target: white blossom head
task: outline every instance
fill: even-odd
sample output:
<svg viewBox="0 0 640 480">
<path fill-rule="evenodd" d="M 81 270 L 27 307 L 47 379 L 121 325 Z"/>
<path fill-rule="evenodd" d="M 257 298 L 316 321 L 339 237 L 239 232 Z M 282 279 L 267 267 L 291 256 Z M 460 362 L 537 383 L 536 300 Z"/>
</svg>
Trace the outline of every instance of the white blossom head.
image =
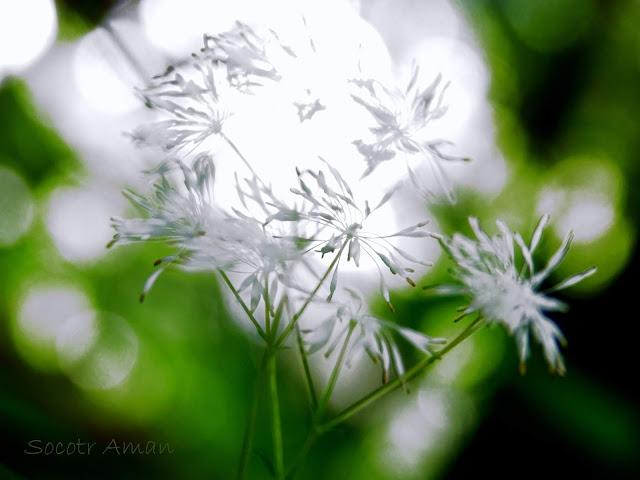
<svg viewBox="0 0 640 480">
<path fill-rule="evenodd" d="M 347 183 L 336 168 L 324 161 L 330 174 L 326 174 L 323 170 L 298 170 L 298 188 L 291 188 L 292 193 L 304 200 L 303 208 L 293 209 L 287 207 L 278 209 L 267 221 L 298 222 L 306 226 L 306 237 L 301 239 L 307 246 L 307 250 L 314 250 L 322 256 L 338 252 L 340 257 L 333 272 L 328 300 L 332 298 L 338 283 L 339 263 L 345 255 L 347 262 L 353 261 L 359 267 L 361 255 L 369 257 L 377 267 L 381 294 L 393 312 L 387 285 L 383 271 L 387 271 L 402 278 L 414 288 L 415 283 L 411 276 L 416 265 L 433 266 L 431 262 L 419 259 L 395 245 L 397 239 L 403 237 L 429 237 L 430 233 L 423 229 L 430 221 L 425 220 L 402 230 L 386 234 L 371 231 L 367 228 L 368 218 L 391 199 L 397 189 L 389 190 L 372 209 L 367 200 L 360 204 Z"/>
<path fill-rule="evenodd" d="M 264 86 L 277 84 L 299 59 L 293 48 L 282 43 L 275 31 L 264 28 L 253 28 L 245 23 L 237 22 L 231 30 L 215 35 L 204 35 L 204 46 L 198 54 L 194 53 L 191 60 L 174 67 L 169 67 L 166 72 L 153 78 L 150 87 L 138 91 L 148 106 L 162 113 L 166 118 L 156 122 L 138 127 L 130 135 L 138 145 L 159 147 L 175 155 L 180 151 L 183 159 L 189 154 L 210 151 L 215 145 L 215 141 L 226 134 L 225 125 L 229 119 L 245 108 L 246 96 L 255 93 Z M 325 107 L 309 88 L 302 88 L 303 93 L 292 101 L 301 122 L 309 119 Z"/>
<path fill-rule="evenodd" d="M 148 88 L 138 91 L 150 108 L 160 112 L 164 119 L 138 127 L 130 135 L 136 144 L 141 146 L 158 147 L 167 152 L 185 158 L 193 152 L 199 153 L 212 150 L 201 148 L 202 144 L 209 146 L 209 141 L 217 138 L 223 131 L 226 122 L 235 112 L 239 103 L 239 93 L 230 87 L 224 76 L 224 71 L 209 58 L 193 54 L 193 62 L 177 67 L 169 67 L 164 74 L 153 77 L 151 84 Z"/>
<path fill-rule="evenodd" d="M 451 185 L 439 161 L 460 160 L 468 160 L 461 157 L 455 157 L 442 152 L 441 148 L 451 143 L 441 139 L 429 139 L 426 135 L 426 128 L 429 123 L 443 116 L 447 109 L 442 102 L 448 84 L 440 88 L 441 76 L 437 76 L 430 85 L 423 87 L 418 86 L 418 67 L 414 66 L 413 75 L 405 89 L 390 88 L 373 79 L 355 79 L 351 81 L 358 88 L 358 92 L 352 95 L 354 101 L 363 106 L 372 115 L 376 125 L 370 129 L 373 135 L 373 141 L 356 140 L 354 144 L 365 159 L 367 166 L 363 176 L 367 176 L 382 163 L 396 159 L 401 154 L 407 161 L 407 168 L 411 181 L 420 192 L 430 197 L 436 197 L 435 193 L 421 182 L 409 163 L 408 156 L 419 155 L 424 158 L 440 188 L 444 191 L 449 201 L 453 203 L 455 199 Z"/>
<path fill-rule="evenodd" d="M 202 51 L 204 56 L 225 67 L 229 83 L 234 87 L 246 93 L 252 93 L 256 87 L 262 86 L 268 82 L 277 82 L 283 77 L 278 66 L 287 60 L 297 57 L 290 46 L 283 45 L 275 31 L 264 29 L 255 29 L 243 22 L 236 22 L 234 28 L 221 34 L 204 36 L 204 47 Z"/>
<path fill-rule="evenodd" d="M 276 236 L 266 229 L 262 221 L 245 214 L 235 209 L 231 212 L 225 211 L 215 204 L 213 196 L 214 170 L 211 158 L 202 154 L 194 162 L 192 168 L 179 161 L 173 163 L 179 167 L 177 173 L 168 162 L 151 174 L 154 181 L 152 193 L 145 196 L 129 191 L 124 194 L 139 209 L 144 217 L 129 219 L 112 218 L 116 234 L 108 246 L 145 241 L 163 241 L 176 248 L 176 253 L 155 262 L 155 266 L 160 266 L 148 280 L 143 290 L 141 301 L 163 270 L 174 263 L 188 270 L 211 271 L 223 270 L 240 273 L 249 279 L 245 286 L 252 285 L 255 290 L 258 284 L 266 288 L 270 281 L 287 272 L 290 264 L 300 257 L 299 248 L 291 241 L 281 236 Z M 181 183 L 173 180 L 177 176 L 181 178 Z"/>
<path fill-rule="evenodd" d="M 501 234 L 490 237 L 481 229 L 478 220 L 474 218 L 468 219 L 477 239 L 470 239 L 460 234 L 455 234 L 449 239 L 436 236 L 456 264 L 454 274 L 463 286 L 444 289 L 452 293 L 462 293 L 470 296 L 470 305 L 464 308 L 459 319 L 476 311 L 489 322 L 502 324 L 515 337 L 523 373 L 525 368 L 525 363 L 530 353 L 529 338 L 531 334 L 541 344 L 550 370 L 564 375 L 565 367 L 558 345 L 566 342 L 562 333 L 555 323 L 545 315 L 545 311 L 563 311 L 567 305 L 547 294 L 574 285 L 596 272 L 595 267 L 573 276 L 546 290 L 540 290 L 541 285 L 566 256 L 573 238 L 572 231 L 565 237 L 561 245 L 542 270 L 535 272 L 533 254 L 540 241 L 544 229 L 548 223 L 550 217 L 546 214 L 540 219 L 528 246 L 519 233 L 512 233 L 502 221 L 496 221 Z M 516 261 L 516 244 L 522 258 L 521 262 Z"/>
<path fill-rule="evenodd" d="M 145 217 L 130 219 L 112 218 L 113 226 L 116 231 L 113 239 L 108 246 L 153 240 L 186 246 L 203 235 L 220 221 L 222 214 L 214 205 L 213 188 L 215 173 L 213 162 L 210 156 L 203 154 L 196 159 L 191 168 L 180 161 L 171 161 L 163 163 L 152 175 L 154 181 L 152 194 L 145 196 L 129 190 L 123 192 L 125 196 Z M 178 184 L 167 177 L 177 166 L 183 179 L 183 185 Z"/>
<path fill-rule="evenodd" d="M 434 349 L 445 344 L 447 340 L 440 338 L 433 338 L 419 332 L 369 314 L 361 294 L 347 288 L 348 302 L 335 302 L 336 310 L 314 329 L 304 330 L 306 346 L 310 355 L 325 349 L 325 357 L 330 356 L 333 351 L 346 340 L 347 334 L 352 330 L 347 348 L 346 365 L 349 366 L 356 355 L 364 351 L 375 364 L 380 363 L 382 374 L 382 383 L 387 383 L 392 373 L 399 377 L 405 373 L 404 363 L 395 338 L 399 337 L 426 355 L 434 355 L 438 352 Z"/>
</svg>

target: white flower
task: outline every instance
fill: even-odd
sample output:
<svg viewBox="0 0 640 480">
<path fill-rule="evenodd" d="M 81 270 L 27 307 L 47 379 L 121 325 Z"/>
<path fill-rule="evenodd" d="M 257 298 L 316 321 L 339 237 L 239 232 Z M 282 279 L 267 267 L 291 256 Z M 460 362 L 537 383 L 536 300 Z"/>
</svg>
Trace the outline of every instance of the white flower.
<svg viewBox="0 0 640 480">
<path fill-rule="evenodd" d="M 202 53 L 207 57 L 226 66 L 228 82 L 234 87 L 246 92 L 251 92 L 254 87 L 262 86 L 265 81 L 278 81 L 282 78 L 281 73 L 278 69 L 278 64 L 296 56 L 290 47 L 283 45 L 274 31 L 257 31 L 244 22 L 236 22 L 235 27 L 229 31 L 216 35 L 205 35 L 205 46 Z"/>
<path fill-rule="evenodd" d="M 394 275 L 402 277 L 406 282 L 415 287 L 415 283 L 409 275 L 415 271 L 408 265 L 413 264 L 432 266 L 431 262 L 422 261 L 391 243 L 397 237 L 429 237 L 430 233 L 422 229 L 430 222 L 424 221 L 394 233 L 383 235 L 368 231 L 366 227 L 368 217 L 386 203 L 392 197 L 396 190 L 391 190 L 385 194 L 375 208 L 371 209 L 367 200 L 362 206 L 358 205 L 350 187 L 337 170 L 325 162 L 331 174 L 330 178 L 322 171 L 298 170 L 299 188 L 290 189 L 293 193 L 306 201 L 301 209 L 282 207 L 266 221 L 299 222 L 307 226 L 307 237 L 299 239 L 307 245 L 307 250 L 316 249 L 322 256 L 337 251 L 358 266 L 362 254 L 369 256 L 378 268 L 381 294 L 393 312 L 389 294 L 382 268 L 386 268 Z M 339 260 L 333 272 L 328 300 L 332 298 L 338 284 Z"/>
<path fill-rule="evenodd" d="M 224 79 L 224 72 L 209 58 L 194 55 L 193 63 L 178 68 L 170 67 L 164 74 L 153 77 L 151 87 L 139 91 L 149 107 L 163 112 L 167 118 L 163 120 L 139 127 L 131 133 L 132 140 L 141 145 L 159 147 L 174 154 L 185 148 L 191 148 L 182 154 L 183 158 L 196 149 L 205 141 L 220 134 L 227 119 L 232 115 L 237 104 L 237 94 Z"/>
<path fill-rule="evenodd" d="M 476 241 L 456 233 L 450 240 L 437 236 L 443 247 L 456 263 L 455 275 L 464 285 L 458 289 L 447 288 L 449 292 L 466 293 L 470 298 L 470 304 L 463 312 L 459 319 L 476 311 L 489 322 L 503 324 L 516 339 L 523 372 L 530 352 L 529 343 L 530 333 L 542 345 L 550 370 L 563 375 L 565 368 L 557 343 L 565 343 L 564 337 L 556 324 L 545 315 L 544 311 L 558 311 L 566 309 L 565 304 L 547 294 L 573 285 L 596 272 L 595 267 L 573 276 L 546 290 L 540 290 L 541 285 L 561 262 L 568 252 L 573 236 L 572 231 L 567 235 L 558 250 L 543 269 L 536 273 L 534 266 L 533 255 L 549 219 L 547 214 L 540 219 L 528 247 L 519 233 L 513 234 L 502 221 L 496 221 L 501 234 L 490 238 L 480 227 L 477 219 L 471 217 L 469 221 L 476 237 Z M 517 245 L 523 259 L 521 268 L 517 265 L 514 244 Z"/>
<path fill-rule="evenodd" d="M 195 160 L 193 167 L 189 167 L 181 162 L 175 162 L 180 168 L 184 181 L 184 189 L 177 187 L 166 176 L 171 170 L 169 163 L 163 164 L 154 187 L 154 195 L 144 196 L 131 191 L 124 191 L 125 195 L 147 218 L 125 219 L 113 218 L 113 226 L 117 233 L 109 246 L 151 240 L 159 240 L 174 244 L 188 245 L 197 238 L 204 235 L 220 222 L 223 213 L 214 207 L 213 196 L 214 169 L 211 157 L 203 154 Z"/>
<path fill-rule="evenodd" d="M 238 22 L 232 30 L 218 35 L 204 35 L 204 46 L 199 54 L 192 54 L 193 60 L 177 67 L 170 67 L 164 74 L 153 77 L 151 87 L 139 91 L 150 107 L 164 112 L 169 118 L 137 128 L 130 136 L 141 145 L 158 146 L 173 153 L 185 147 L 192 148 L 183 158 L 209 139 L 223 135 L 224 124 L 238 109 L 245 94 L 253 93 L 255 87 L 262 86 L 265 81 L 276 82 L 282 77 L 270 59 L 284 56 L 291 57 L 294 53 L 280 44 L 276 35 L 270 31 L 258 33 L 246 24 Z"/>
<path fill-rule="evenodd" d="M 351 81 L 359 88 L 359 93 L 351 96 L 370 113 L 378 125 L 370 129 L 374 136 L 373 143 L 357 139 L 354 143 L 367 162 L 367 168 L 363 176 L 370 174 L 382 163 L 394 159 L 398 153 L 411 155 L 418 154 L 422 155 L 430 167 L 436 180 L 452 203 L 455 199 L 451 186 L 439 162 L 443 160 L 467 160 L 463 158 L 450 156 L 440 151 L 441 147 L 451 143 L 444 140 L 424 138 L 425 128 L 430 122 L 446 114 L 446 107 L 441 104 L 447 84 L 437 93 L 441 78 L 440 74 L 428 87 L 422 88 L 417 87 L 418 68 L 414 67 L 412 78 L 404 91 L 390 88 L 373 79 L 355 79 Z M 422 192 L 431 196 L 436 196 L 420 182 L 407 161 L 407 169 L 413 183 Z"/>
<path fill-rule="evenodd" d="M 354 356 L 360 352 L 365 351 L 374 363 L 380 362 L 382 373 L 382 382 L 387 383 L 391 372 L 398 376 L 403 375 L 405 371 L 404 364 L 395 337 L 399 336 L 426 355 L 435 355 L 434 347 L 445 344 L 447 340 L 439 338 L 433 338 L 419 332 L 379 318 L 367 313 L 362 297 L 356 292 L 352 290 L 346 290 L 350 297 L 349 301 L 345 303 L 336 303 L 337 310 L 312 330 L 302 330 L 306 338 L 307 353 L 312 354 L 327 347 L 325 354 L 327 358 L 340 345 L 344 342 L 350 329 L 352 330 L 347 348 L 346 365 L 349 366 Z"/>
<path fill-rule="evenodd" d="M 213 195 L 214 169 L 210 156 L 202 155 L 195 160 L 192 168 L 178 161 L 184 187 L 172 182 L 167 176 L 173 172 L 168 164 L 157 171 L 158 180 L 154 185 L 153 195 L 145 196 L 128 191 L 124 193 L 145 216 L 144 218 L 124 219 L 113 218 L 113 225 L 117 233 L 109 246 L 150 240 L 164 241 L 178 248 L 176 253 L 157 261 L 155 265 L 162 265 L 148 280 L 144 287 L 141 301 L 164 269 L 174 262 L 188 270 L 224 270 L 246 275 L 239 291 L 252 287 L 251 302 L 254 310 L 261 297 L 261 293 L 267 288 L 278 289 L 272 283 L 289 270 L 289 264 L 299 258 L 300 252 L 294 243 L 280 236 L 276 236 L 267 231 L 261 221 L 235 210 L 231 213 L 223 211 L 214 202 Z"/>
</svg>

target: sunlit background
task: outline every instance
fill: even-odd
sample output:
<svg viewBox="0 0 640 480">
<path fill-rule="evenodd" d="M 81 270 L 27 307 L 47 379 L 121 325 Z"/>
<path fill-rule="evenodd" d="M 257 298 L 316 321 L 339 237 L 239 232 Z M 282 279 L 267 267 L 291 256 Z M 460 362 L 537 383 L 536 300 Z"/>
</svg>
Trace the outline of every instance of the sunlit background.
<svg viewBox="0 0 640 480">
<path fill-rule="evenodd" d="M 136 149 L 125 133 L 155 117 L 134 92 L 154 75 L 199 49 L 203 32 L 218 33 L 231 27 L 236 19 L 268 22 L 293 39 L 297 34 L 294 19 L 302 3 L 319 50 L 316 64 L 294 74 L 338 105 L 317 114 L 316 122 L 300 124 L 265 100 L 246 122 L 230 127 L 248 158 L 276 151 L 280 154 L 255 168 L 285 182 L 300 157 L 320 153 L 357 178 L 363 165 L 350 141 L 369 126 L 340 85 L 358 69 L 380 79 L 406 81 L 415 59 L 426 82 L 440 73 L 451 82 L 446 95 L 449 113 L 433 125 L 432 136 L 453 140 L 455 153 L 473 158 L 471 163 L 453 164 L 447 171 L 459 194 L 458 206 L 428 205 L 417 197 L 402 198 L 415 207 L 396 209 L 380 222 L 402 225 L 428 216 L 442 232 L 467 231 L 466 216 L 475 215 L 489 226 L 499 217 L 515 230 L 529 230 L 543 212 L 552 214 L 552 232 L 543 247 L 551 253 L 569 229 L 575 232 L 575 245 L 557 274 L 559 278 L 597 264 L 599 273 L 568 293 L 571 311 L 554 317 L 568 339 L 566 379 L 550 376 L 537 349 L 526 376 L 519 376 L 514 343 L 498 329 L 484 329 L 447 356 L 427 377 L 417 380 L 410 395 L 399 390 L 319 441 L 300 477 L 306 479 L 394 479 L 570 477 L 587 472 L 591 478 L 634 478 L 640 467 L 640 417 L 636 390 L 638 231 L 640 224 L 640 3 L 633 0 L 335 0 L 319 2 L 240 0 L 143 0 L 130 2 L 65 0 L 0 0 L 0 432 L 0 478 L 232 478 L 237 465 L 260 351 L 210 275 L 168 271 L 143 306 L 136 301 L 154 260 L 165 254 L 163 247 L 139 246 L 107 251 L 111 218 L 131 211 L 119 191 L 142 184 L 139 171 L 158 162 L 158 152 Z M 397 321 L 435 336 L 451 337 L 460 327 L 452 323 L 459 300 L 443 300 L 399 286 L 393 293 Z M 281 379 L 285 458 L 292 459 L 305 436 L 308 420 L 300 365 L 293 352 L 284 355 Z M 108 443 L 112 440 L 169 443 L 175 453 L 152 456 L 25 455 L 29 440 Z M 344 406 L 379 384 L 379 372 L 365 362 L 343 372 L 332 408 Z M 256 454 L 251 458 L 249 478 L 269 478 L 270 439 L 266 411 L 257 429 Z M 359 187 L 368 197 L 377 197 L 404 173 L 387 164 Z M 437 262 L 420 284 L 446 281 L 448 264 L 433 247 L 424 254 Z M 311 367 L 326 382 L 328 363 L 320 357 Z M 294 83 L 272 94 L 295 94 Z"/>
</svg>

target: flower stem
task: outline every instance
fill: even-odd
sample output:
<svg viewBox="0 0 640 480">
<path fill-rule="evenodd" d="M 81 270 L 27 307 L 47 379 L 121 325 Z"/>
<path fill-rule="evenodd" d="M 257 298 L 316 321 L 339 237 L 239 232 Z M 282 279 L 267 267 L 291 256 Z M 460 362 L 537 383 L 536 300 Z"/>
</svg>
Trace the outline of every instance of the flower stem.
<svg viewBox="0 0 640 480">
<path fill-rule="evenodd" d="M 311 404 L 311 408 L 314 410 L 316 409 L 318 402 L 316 395 L 312 377 L 306 352 L 304 346 L 302 335 L 299 325 L 295 325 L 298 347 L 303 367 L 309 399 Z"/>
<path fill-rule="evenodd" d="M 275 333 L 272 333 L 271 328 L 271 323 L 270 319 L 271 307 L 268 291 L 268 276 L 265 280 L 265 287 L 263 296 L 265 305 L 265 327 L 266 333 L 268 340 L 269 345 L 272 340 Z"/>
<path fill-rule="evenodd" d="M 480 328 L 485 323 L 483 318 L 478 317 L 461 333 L 443 348 L 434 355 L 424 359 L 408 371 L 403 375 L 396 378 L 392 381 L 380 387 L 345 409 L 330 421 L 318 426 L 318 431 L 322 433 L 340 424 L 376 400 L 416 377 L 427 368 L 432 365 L 468 337 Z"/>
<path fill-rule="evenodd" d="M 258 375 L 255 382 L 252 402 L 249 419 L 243 441 L 241 456 L 237 477 L 238 480 L 243 480 L 245 477 L 254 436 L 257 416 L 258 407 L 265 378 L 265 375 L 270 356 L 268 349 L 264 354 L 259 368 Z"/>
<path fill-rule="evenodd" d="M 278 348 L 288 336 L 295 326 L 298 320 L 304 312 L 334 268 L 339 260 L 344 249 L 347 244 L 346 241 L 341 247 L 325 273 L 315 288 L 307 298 L 300 309 L 293 317 L 281 335 L 277 339 L 274 344 L 274 348 Z"/>
<path fill-rule="evenodd" d="M 136 73 L 143 84 L 147 84 L 149 80 L 150 76 L 143 67 L 131 50 L 126 44 L 121 36 L 115 31 L 111 22 L 110 21 L 106 21 L 101 25 L 121 52 L 126 60 Z"/>
<path fill-rule="evenodd" d="M 308 454 L 313 444 L 318 437 L 320 433 L 314 428 L 310 432 L 305 441 L 295 461 L 289 470 L 286 479 L 289 480 L 293 480 L 298 470 L 302 465 L 304 460 Z"/>
<path fill-rule="evenodd" d="M 274 463 L 276 478 L 279 480 L 284 480 L 284 468 L 283 449 L 282 432 L 278 394 L 277 380 L 276 357 L 272 353 L 269 360 L 270 396 L 272 404 L 272 426 L 274 457 Z"/>
<path fill-rule="evenodd" d="M 260 336 L 267 342 L 268 342 L 266 333 L 263 329 L 259 324 L 252 313 L 243 300 L 240 296 L 237 290 L 232 283 L 224 271 L 218 270 L 221 276 L 233 294 L 234 296 L 256 328 Z"/>
<path fill-rule="evenodd" d="M 336 384 L 339 375 L 352 333 L 356 325 L 356 323 L 352 321 L 349 326 L 348 332 L 345 339 L 337 360 L 332 372 L 324 393 L 320 400 L 316 411 L 315 418 L 319 419 L 323 413 L 330 399 Z"/>
</svg>

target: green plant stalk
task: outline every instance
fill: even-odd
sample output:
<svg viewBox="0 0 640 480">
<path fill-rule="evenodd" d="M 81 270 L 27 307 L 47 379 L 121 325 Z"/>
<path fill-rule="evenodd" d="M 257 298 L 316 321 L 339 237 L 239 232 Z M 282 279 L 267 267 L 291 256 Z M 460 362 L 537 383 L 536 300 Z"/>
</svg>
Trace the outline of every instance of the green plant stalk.
<svg viewBox="0 0 640 480">
<path fill-rule="evenodd" d="M 352 321 L 349 326 L 348 332 L 347 334 L 335 365 L 330 376 L 327 386 L 320 400 L 316 411 L 315 418 L 317 420 L 321 417 L 330 400 L 332 394 L 336 385 L 348 346 L 351 337 L 356 324 Z"/>
<path fill-rule="evenodd" d="M 265 282 L 264 296 L 263 294 L 265 305 L 265 325 L 266 335 L 268 340 L 268 344 L 271 345 L 272 338 L 274 334 L 271 331 L 270 313 L 271 309 L 270 301 L 268 291 L 268 276 Z"/>
<path fill-rule="evenodd" d="M 277 348 L 284 342 L 295 326 L 297 322 L 317 293 L 321 287 L 333 270 L 340 258 L 342 253 L 348 243 L 345 242 L 341 247 L 325 273 L 318 284 L 305 301 L 305 302 L 295 315 L 282 333 L 274 343 L 274 348 Z"/>
<path fill-rule="evenodd" d="M 221 276 L 245 312 L 248 317 L 252 322 L 256 328 L 260 336 L 267 342 L 267 336 L 265 332 L 262 327 L 261 327 L 248 307 L 224 271 L 218 270 Z"/>
<path fill-rule="evenodd" d="M 284 465 L 283 450 L 282 431 L 278 393 L 276 359 L 275 355 L 271 354 L 269 361 L 270 395 L 272 406 L 272 427 L 274 455 L 274 463 L 276 478 L 279 480 L 284 480 Z"/>
<path fill-rule="evenodd" d="M 417 364 L 403 375 L 396 378 L 392 381 L 380 387 L 345 409 L 331 420 L 319 426 L 318 429 L 320 433 L 324 432 L 340 424 L 376 400 L 415 378 L 427 368 L 432 365 L 437 361 L 476 331 L 485 323 L 483 318 L 478 317 L 461 333 L 443 348 L 434 355 L 424 359 Z"/>
<path fill-rule="evenodd" d="M 302 465 L 302 463 L 308 454 L 315 441 L 318 437 L 319 433 L 314 426 L 307 437 L 296 459 L 287 474 L 286 480 L 293 480 L 298 470 Z"/>
<path fill-rule="evenodd" d="M 296 324 L 295 328 L 298 346 L 299 351 L 303 367 L 305 379 L 311 407 L 315 412 L 315 408 L 316 409 L 318 402 L 314 386 L 307 355 L 305 350 L 301 331 L 300 330 L 299 325 Z"/>
<path fill-rule="evenodd" d="M 479 316 L 462 332 L 436 354 L 420 362 L 402 376 L 398 377 L 391 382 L 377 389 L 348 407 L 331 420 L 321 425 L 314 423 L 311 430 L 287 476 L 287 480 L 293 480 L 297 472 L 316 439 L 322 434 L 346 420 L 366 406 L 388 393 L 405 384 L 413 379 L 455 347 L 484 325 L 485 321 Z"/>
<path fill-rule="evenodd" d="M 237 476 L 237 480 L 243 480 L 245 477 L 254 436 L 258 407 L 261 396 L 267 367 L 270 357 L 270 352 L 266 350 L 261 361 L 257 377 L 255 382 L 252 402 L 249 419 L 245 432 Z"/>
</svg>

